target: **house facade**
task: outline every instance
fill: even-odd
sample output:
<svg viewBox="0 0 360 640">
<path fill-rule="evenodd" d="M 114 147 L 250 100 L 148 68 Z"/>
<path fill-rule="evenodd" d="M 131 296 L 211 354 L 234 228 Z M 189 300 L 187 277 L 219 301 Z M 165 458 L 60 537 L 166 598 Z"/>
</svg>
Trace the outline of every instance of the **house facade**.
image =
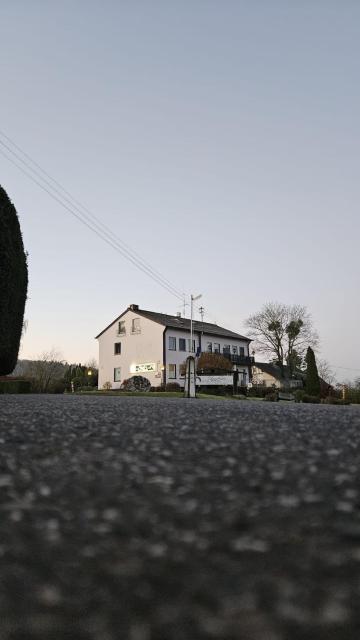
<svg viewBox="0 0 360 640">
<path fill-rule="evenodd" d="M 283 366 L 283 375 L 278 365 L 271 363 L 265 363 L 255 362 L 252 367 L 252 383 L 259 386 L 272 387 L 279 389 L 284 388 L 302 388 L 304 375 L 299 372 L 297 372 L 295 376 L 290 377 L 290 372 L 287 366 Z"/>
<path fill-rule="evenodd" d="M 140 309 L 138 305 L 132 304 L 97 336 L 99 343 L 99 389 L 103 388 L 104 384 L 109 383 L 113 389 L 120 388 L 122 382 L 134 375 L 141 375 L 147 378 L 152 386 L 159 386 L 168 382 L 176 382 L 182 385 L 184 380 L 182 366 L 190 354 L 197 356 L 204 352 L 211 353 L 220 353 L 231 361 L 233 369 L 239 371 L 239 382 L 246 385 L 251 379 L 251 366 L 254 360 L 249 355 L 250 339 L 217 325 L 198 321 L 193 321 L 193 345 L 190 344 L 190 320 L 179 315 L 174 316 Z"/>
</svg>

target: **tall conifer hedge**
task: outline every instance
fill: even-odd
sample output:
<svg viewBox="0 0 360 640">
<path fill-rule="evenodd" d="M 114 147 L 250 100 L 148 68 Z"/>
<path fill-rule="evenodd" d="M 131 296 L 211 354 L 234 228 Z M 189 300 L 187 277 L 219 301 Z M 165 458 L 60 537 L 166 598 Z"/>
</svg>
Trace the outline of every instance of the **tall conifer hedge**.
<svg viewBox="0 0 360 640">
<path fill-rule="evenodd" d="M 314 352 L 311 347 L 308 347 L 306 357 L 306 362 L 307 366 L 306 377 L 305 389 L 307 394 L 314 396 L 320 395 L 320 381 L 317 368 L 315 356 Z"/>
<path fill-rule="evenodd" d="M 6 375 L 12 372 L 15 367 L 17 360 L 22 330 L 25 305 L 27 295 L 28 279 L 27 259 L 25 254 L 20 226 L 16 210 L 4 189 L 0 185 L 0 375 Z"/>
</svg>

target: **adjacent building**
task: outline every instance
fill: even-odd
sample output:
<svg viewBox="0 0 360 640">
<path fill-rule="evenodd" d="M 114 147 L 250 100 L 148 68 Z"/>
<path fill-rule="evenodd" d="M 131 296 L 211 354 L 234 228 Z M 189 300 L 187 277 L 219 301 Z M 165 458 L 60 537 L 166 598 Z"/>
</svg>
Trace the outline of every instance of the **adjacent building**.
<svg viewBox="0 0 360 640">
<path fill-rule="evenodd" d="M 188 356 L 192 354 L 198 356 L 203 352 L 220 353 L 230 360 L 234 370 L 239 371 L 239 383 L 246 385 L 251 379 L 251 368 L 254 360 L 249 353 L 250 339 L 218 325 L 200 321 L 193 321 L 193 345 L 190 344 L 190 319 L 184 318 L 179 314 L 175 316 L 141 309 L 136 304 L 132 304 L 97 336 L 99 343 L 99 388 L 103 388 L 105 383 L 109 383 L 113 389 L 119 388 L 123 381 L 134 375 L 141 375 L 147 378 L 154 387 L 171 382 L 183 383 L 182 366 Z"/>
<path fill-rule="evenodd" d="M 298 371 L 292 376 L 288 367 L 285 365 L 281 371 L 279 365 L 272 363 L 268 363 L 255 362 L 252 367 L 252 384 L 267 387 L 273 387 L 278 389 L 285 388 L 302 388 L 304 383 L 305 375 L 304 373 Z"/>
</svg>

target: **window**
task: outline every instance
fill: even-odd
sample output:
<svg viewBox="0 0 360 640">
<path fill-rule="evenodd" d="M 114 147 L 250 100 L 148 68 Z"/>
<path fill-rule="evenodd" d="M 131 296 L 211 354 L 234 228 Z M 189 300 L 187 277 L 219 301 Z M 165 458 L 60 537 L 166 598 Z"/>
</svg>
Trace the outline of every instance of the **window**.
<svg viewBox="0 0 360 640">
<path fill-rule="evenodd" d="M 245 348 L 243 347 L 239 347 L 240 356 L 244 356 L 245 354 Z"/>
<path fill-rule="evenodd" d="M 114 345 L 114 355 L 118 355 L 121 354 L 121 342 L 116 342 Z"/>
<path fill-rule="evenodd" d="M 131 331 L 133 334 L 137 334 L 141 332 L 140 325 L 140 318 L 133 318 L 132 321 L 132 327 Z"/>
<path fill-rule="evenodd" d="M 120 382 L 121 380 L 121 368 L 119 367 L 115 368 L 114 369 L 114 382 Z"/>
<path fill-rule="evenodd" d="M 174 364 L 169 364 L 168 367 L 168 378 L 171 379 L 175 379 L 176 377 L 176 365 Z"/>
<path fill-rule="evenodd" d="M 206 350 L 207 352 L 212 353 L 212 342 L 207 342 L 207 346 Z"/>
<path fill-rule="evenodd" d="M 173 337 L 169 336 L 169 350 L 176 350 L 176 337 Z"/>
<path fill-rule="evenodd" d="M 186 351 L 186 340 L 183 338 L 179 338 L 179 351 Z"/>
<path fill-rule="evenodd" d="M 126 334 L 125 321 L 119 321 L 118 324 L 118 333 L 119 335 L 123 335 Z"/>
<path fill-rule="evenodd" d="M 234 346 L 233 344 L 232 349 L 232 354 L 237 355 L 238 351 L 237 346 Z"/>
<path fill-rule="evenodd" d="M 220 353 L 220 343 L 214 343 L 214 353 Z"/>
<path fill-rule="evenodd" d="M 193 342 L 193 347 L 191 351 L 191 348 L 190 343 L 191 343 L 190 339 L 187 339 L 187 351 L 190 352 L 195 352 L 195 339 L 191 342 Z"/>
<path fill-rule="evenodd" d="M 230 354 L 230 346 L 231 345 L 227 344 L 223 346 L 223 353 L 225 354 L 227 354 L 225 353 Z"/>
</svg>

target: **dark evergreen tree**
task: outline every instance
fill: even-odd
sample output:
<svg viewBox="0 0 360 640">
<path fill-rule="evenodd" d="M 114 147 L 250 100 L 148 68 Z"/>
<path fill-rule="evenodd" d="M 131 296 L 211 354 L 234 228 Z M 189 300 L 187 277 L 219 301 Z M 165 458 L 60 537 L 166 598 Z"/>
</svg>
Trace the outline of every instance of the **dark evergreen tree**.
<svg viewBox="0 0 360 640">
<path fill-rule="evenodd" d="M 23 325 L 24 311 L 27 294 L 28 278 L 27 259 L 24 249 L 20 226 L 16 210 L 4 189 L 0 185 L 0 375 L 7 375 L 14 370 L 17 360 Z"/>
<path fill-rule="evenodd" d="M 320 381 L 317 368 L 315 356 L 314 352 L 311 347 L 308 347 L 306 355 L 306 363 L 307 367 L 306 374 L 306 380 L 305 389 L 307 394 L 314 396 L 320 396 Z"/>
</svg>

